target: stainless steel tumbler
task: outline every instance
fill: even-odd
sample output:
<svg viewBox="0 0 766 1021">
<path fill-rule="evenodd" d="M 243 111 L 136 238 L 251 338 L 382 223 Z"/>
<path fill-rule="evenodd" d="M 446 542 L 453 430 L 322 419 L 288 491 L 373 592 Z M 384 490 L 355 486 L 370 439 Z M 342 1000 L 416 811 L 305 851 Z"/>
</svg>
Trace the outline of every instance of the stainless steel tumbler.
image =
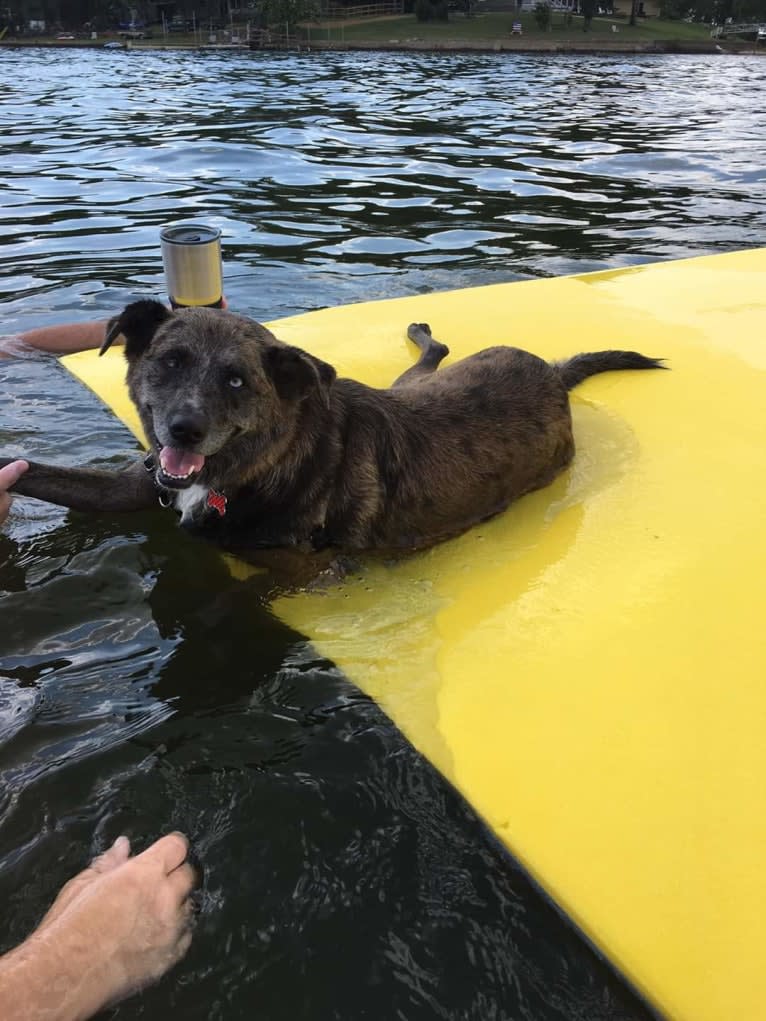
<svg viewBox="0 0 766 1021">
<path fill-rule="evenodd" d="M 221 232 L 216 228 L 194 223 L 164 227 L 160 233 L 163 263 L 168 294 L 172 307 L 200 306 L 221 307 L 223 294 L 221 244 Z"/>
</svg>

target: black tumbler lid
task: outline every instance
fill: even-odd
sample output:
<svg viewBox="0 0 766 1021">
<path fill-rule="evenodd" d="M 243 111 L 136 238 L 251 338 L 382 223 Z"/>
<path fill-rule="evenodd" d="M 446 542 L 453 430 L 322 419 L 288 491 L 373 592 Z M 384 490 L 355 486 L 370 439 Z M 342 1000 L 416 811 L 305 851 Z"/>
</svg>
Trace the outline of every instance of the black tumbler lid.
<svg viewBox="0 0 766 1021">
<path fill-rule="evenodd" d="M 186 224 L 182 225 L 164 227 L 160 233 L 161 240 L 167 243 L 186 245 L 201 244 L 207 244 L 220 238 L 220 229 L 200 224 Z"/>
</svg>

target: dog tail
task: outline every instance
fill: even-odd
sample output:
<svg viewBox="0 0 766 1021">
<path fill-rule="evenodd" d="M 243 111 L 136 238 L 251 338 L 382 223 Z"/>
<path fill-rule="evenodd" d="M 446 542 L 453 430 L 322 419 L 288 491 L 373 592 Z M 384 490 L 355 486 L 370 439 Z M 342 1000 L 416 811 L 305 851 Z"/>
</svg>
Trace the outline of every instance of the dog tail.
<svg viewBox="0 0 766 1021">
<path fill-rule="evenodd" d="M 664 360 L 647 357 L 637 352 L 613 350 L 579 354 L 565 361 L 552 363 L 558 371 L 567 389 L 571 390 L 588 377 L 602 372 L 635 369 L 665 369 Z"/>
</svg>

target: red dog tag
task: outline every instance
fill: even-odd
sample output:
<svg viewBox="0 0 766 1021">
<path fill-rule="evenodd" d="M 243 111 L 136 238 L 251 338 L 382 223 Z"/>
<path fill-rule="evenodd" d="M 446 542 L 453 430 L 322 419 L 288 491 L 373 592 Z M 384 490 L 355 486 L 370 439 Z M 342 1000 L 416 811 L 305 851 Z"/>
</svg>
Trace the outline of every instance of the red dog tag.
<svg viewBox="0 0 766 1021">
<path fill-rule="evenodd" d="M 213 508 L 222 518 L 226 513 L 227 497 L 221 492 L 211 489 L 208 494 L 207 499 L 207 506 Z"/>
</svg>

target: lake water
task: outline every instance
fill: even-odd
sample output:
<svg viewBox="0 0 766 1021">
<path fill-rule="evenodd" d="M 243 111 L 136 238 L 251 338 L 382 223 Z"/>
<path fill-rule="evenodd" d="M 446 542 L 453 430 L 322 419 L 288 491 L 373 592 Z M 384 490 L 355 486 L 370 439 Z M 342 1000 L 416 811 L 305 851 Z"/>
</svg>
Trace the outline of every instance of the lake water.
<svg viewBox="0 0 766 1021">
<path fill-rule="evenodd" d="M 205 872 L 198 929 L 189 957 L 158 987 L 112 1012 L 119 1018 L 404 1019 L 644 1019 L 651 1013 L 564 921 L 493 841 L 460 798 L 413 750 L 386 717 L 302 636 L 275 619 L 262 592 L 235 585 L 215 551 L 186 538 L 164 514 L 85 518 L 25 500 L 0 540 L 0 949 L 23 938 L 64 880 L 121 831 L 141 846 L 169 827 L 188 832 Z M 189 218 L 219 225 L 224 235 L 226 292 L 232 307 L 261 319 L 341 303 L 724 251 L 762 244 L 766 233 L 766 61 L 740 57 L 586 57 L 384 54 L 206 54 L 2 49 L 0 53 L 0 254 L 2 334 L 45 323 L 107 316 L 138 295 L 163 295 L 157 232 L 167 222 Z M 2 452 L 67 463 L 120 463 L 136 446 L 123 429 L 50 358 L 0 360 Z"/>
</svg>

